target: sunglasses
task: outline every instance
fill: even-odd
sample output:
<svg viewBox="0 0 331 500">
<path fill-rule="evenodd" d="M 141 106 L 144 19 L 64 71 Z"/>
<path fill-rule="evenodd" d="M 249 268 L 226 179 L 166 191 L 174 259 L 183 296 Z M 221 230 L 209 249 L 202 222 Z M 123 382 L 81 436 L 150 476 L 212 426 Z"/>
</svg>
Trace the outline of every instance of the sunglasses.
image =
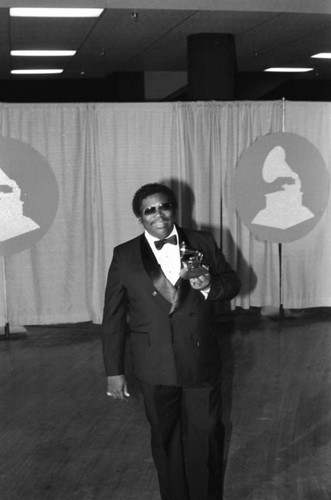
<svg viewBox="0 0 331 500">
<path fill-rule="evenodd" d="M 159 209 L 160 212 L 167 212 L 171 210 L 172 208 L 172 204 L 168 202 L 166 202 L 158 205 L 154 206 L 147 207 L 141 211 L 141 214 L 148 216 L 155 215 Z"/>
</svg>

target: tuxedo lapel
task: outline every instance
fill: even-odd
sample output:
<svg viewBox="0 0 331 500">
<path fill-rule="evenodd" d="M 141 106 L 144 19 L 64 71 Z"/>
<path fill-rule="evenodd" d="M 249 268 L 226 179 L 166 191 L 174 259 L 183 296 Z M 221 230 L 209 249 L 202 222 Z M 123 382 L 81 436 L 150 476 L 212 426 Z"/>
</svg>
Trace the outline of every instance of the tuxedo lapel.
<svg viewBox="0 0 331 500">
<path fill-rule="evenodd" d="M 171 314 L 177 310 L 181 305 L 184 301 L 191 289 L 191 287 L 188 280 L 185 280 L 181 278 L 180 277 L 176 284 L 176 295 L 174 301 L 173 301 L 170 313 Z M 180 246 L 183 241 L 187 244 L 188 244 L 187 238 L 184 232 L 181 228 L 177 227 L 178 234 L 179 238 L 179 244 Z"/>
<path fill-rule="evenodd" d="M 176 297 L 177 293 L 176 289 L 165 276 L 152 251 L 144 235 L 141 238 L 141 252 L 143 263 L 147 273 L 152 281 L 153 285 L 168 302 L 173 303 Z"/>
</svg>

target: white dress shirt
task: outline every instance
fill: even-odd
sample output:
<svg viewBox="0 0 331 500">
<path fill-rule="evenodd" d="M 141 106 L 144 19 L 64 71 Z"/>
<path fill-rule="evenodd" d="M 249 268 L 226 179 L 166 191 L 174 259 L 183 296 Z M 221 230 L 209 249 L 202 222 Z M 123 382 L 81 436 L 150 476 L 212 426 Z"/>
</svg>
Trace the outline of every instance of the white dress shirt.
<svg viewBox="0 0 331 500">
<path fill-rule="evenodd" d="M 166 243 L 161 250 L 157 250 L 154 243 L 159 238 L 156 238 L 146 231 L 145 232 L 145 236 L 158 262 L 161 267 L 163 272 L 169 281 L 174 285 L 178 281 L 180 272 L 181 266 L 178 235 L 176 227 L 174 226 L 173 231 L 167 236 L 169 237 L 173 235 L 177 235 L 177 244 L 175 245 Z"/>
</svg>

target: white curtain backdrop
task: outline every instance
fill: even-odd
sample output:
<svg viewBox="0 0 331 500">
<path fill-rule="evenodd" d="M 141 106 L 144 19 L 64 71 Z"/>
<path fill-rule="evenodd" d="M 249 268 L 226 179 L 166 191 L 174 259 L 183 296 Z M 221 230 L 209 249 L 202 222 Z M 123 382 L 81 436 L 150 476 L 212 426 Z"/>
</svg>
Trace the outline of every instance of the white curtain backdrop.
<svg viewBox="0 0 331 500">
<path fill-rule="evenodd" d="M 233 202 L 232 181 L 240 155 L 262 135 L 282 131 L 284 102 L 237 102 L 134 104 L 0 104 L 0 136 L 18 139 L 30 145 L 46 158 L 57 179 L 60 195 L 59 207 L 52 227 L 33 248 L 2 258 L 0 269 L 0 324 L 27 325 L 92 321 L 98 324 L 102 318 L 104 287 L 114 246 L 137 235 L 142 230 L 131 210 L 131 200 L 136 189 L 146 182 L 167 182 L 177 193 L 181 207 L 178 218 L 180 224 L 211 230 L 232 266 L 238 270 L 242 283 L 242 292 L 231 305 L 245 308 L 280 304 L 278 245 L 257 241 L 239 221 Z M 328 212 L 313 231 L 304 240 L 284 246 L 284 280 L 283 307 L 307 307 L 331 305 L 331 286 L 329 282 L 331 233 Z M 286 130 L 303 135 L 317 146 L 330 169 L 331 104 L 286 103 Z M 317 251 L 319 256 L 318 269 L 311 262 Z"/>
<path fill-rule="evenodd" d="M 283 280 L 284 286 L 283 290 L 284 304 L 289 308 L 328 307 L 331 305 L 331 285 L 330 281 L 331 271 L 331 204 L 330 199 L 326 211 L 314 229 L 302 239 L 283 245 Z M 292 132 L 303 136 L 316 146 L 321 154 L 329 172 L 331 171 L 331 103 L 286 102 L 285 111 L 285 132 Z"/>
<path fill-rule="evenodd" d="M 0 110 L 1 128 L 1 136 L 18 139 L 30 145 L 46 158 L 56 177 L 60 194 L 59 206 L 53 225 L 43 238 L 32 248 L 16 254 L 5 257 L 6 282 L 8 314 L 10 324 L 20 325 L 86 321 L 91 319 L 92 311 L 90 296 L 93 257 L 92 246 L 93 213 L 90 186 L 90 180 L 93 170 L 91 163 L 89 142 L 90 132 L 88 106 L 67 104 L 63 106 L 51 105 L 6 105 Z"/>
</svg>

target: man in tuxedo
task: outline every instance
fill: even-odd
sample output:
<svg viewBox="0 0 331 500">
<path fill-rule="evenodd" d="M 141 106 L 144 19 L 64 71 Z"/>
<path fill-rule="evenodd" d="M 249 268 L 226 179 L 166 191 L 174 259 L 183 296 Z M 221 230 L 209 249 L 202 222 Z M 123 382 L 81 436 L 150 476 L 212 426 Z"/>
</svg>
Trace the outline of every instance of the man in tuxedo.
<svg viewBox="0 0 331 500">
<path fill-rule="evenodd" d="M 105 296 L 103 327 L 103 350 L 107 381 L 107 395 L 121 401 L 129 397 L 124 368 L 125 340 L 129 331 L 135 373 L 141 385 L 147 419 L 150 423 L 152 453 L 158 476 L 162 500 L 202 500 L 222 498 L 221 485 L 223 441 L 223 427 L 221 419 L 220 360 L 214 317 L 214 305 L 216 301 L 228 301 L 238 293 L 240 286 L 238 278 L 226 261 L 211 235 L 206 232 L 179 228 L 175 223 L 177 201 L 173 191 L 163 184 L 153 183 L 142 186 L 135 194 L 132 203 L 133 211 L 143 226 L 143 234 L 115 248 L 109 271 Z M 187 263 L 181 249 L 185 243 L 191 254 L 199 256 L 197 263 L 191 260 Z"/>
</svg>

